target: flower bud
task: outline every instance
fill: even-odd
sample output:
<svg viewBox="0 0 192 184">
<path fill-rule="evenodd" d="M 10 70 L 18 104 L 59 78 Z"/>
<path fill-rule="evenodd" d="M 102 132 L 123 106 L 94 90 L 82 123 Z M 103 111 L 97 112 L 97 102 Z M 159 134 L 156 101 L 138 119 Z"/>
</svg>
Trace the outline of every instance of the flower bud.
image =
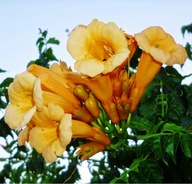
<svg viewBox="0 0 192 184">
<path fill-rule="evenodd" d="M 85 105 L 88 110 L 94 117 L 98 118 L 99 117 L 99 113 L 100 113 L 97 100 L 96 101 L 95 97 L 91 96 L 85 101 Z"/>
<path fill-rule="evenodd" d="M 85 88 L 81 85 L 77 85 L 73 90 L 73 93 L 79 98 L 84 101 L 87 99 L 88 99 L 89 95 Z"/>
<path fill-rule="evenodd" d="M 103 104 L 103 106 L 106 111 L 112 122 L 113 123 L 117 124 L 119 121 L 120 120 L 117 109 L 116 110 L 116 105 L 115 104 L 111 102 L 108 106 L 108 104 Z"/>
<path fill-rule="evenodd" d="M 131 107 L 131 103 L 132 103 L 131 99 L 128 99 L 124 100 L 123 98 L 119 99 L 121 98 L 116 98 L 116 104 L 117 104 L 116 106 L 121 120 L 126 120 L 128 117 Z"/>
<path fill-rule="evenodd" d="M 82 108 L 76 109 L 76 110 L 72 112 L 73 116 L 75 119 L 83 121 L 87 123 L 91 123 L 94 119 L 94 118 L 85 107 L 80 107 Z"/>
</svg>

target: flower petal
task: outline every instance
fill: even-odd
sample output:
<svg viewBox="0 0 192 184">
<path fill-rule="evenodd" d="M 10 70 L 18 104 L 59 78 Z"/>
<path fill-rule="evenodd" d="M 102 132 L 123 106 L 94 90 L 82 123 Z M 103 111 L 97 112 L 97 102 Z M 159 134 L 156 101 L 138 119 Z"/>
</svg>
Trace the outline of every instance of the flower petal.
<svg viewBox="0 0 192 184">
<path fill-rule="evenodd" d="M 17 128 L 19 130 L 20 130 L 28 123 L 29 123 L 33 115 L 35 114 L 36 110 L 36 106 L 34 106 L 26 112 L 21 121 Z"/>
<path fill-rule="evenodd" d="M 57 140 L 57 127 L 48 128 L 34 127 L 30 132 L 29 138 L 29 142 L 31 146 L 31 147 L 35 148 L 38 153 L 42 153 L 45 148 L 51 143 L 56 140 Z"/>
<path fill-rule="evenodd" d="M 61 121 L 59 127 L 59 136 L 60 142 L 62 147 L 64 148 L 71 142 L 72 136 L 72 118 L 71 114 L 64 114 L 61 119 Z"/>
<path fill-rule="evenodd" d="M 111 23 L 105 24 L 95 19 L 87 26 L 81 26 L 83 25 L 77 26 L 71 33 L 67 45 L 68 50 L 72 57 L 77 60 L 75 64 L 75 69 L 79 72 L 83 74 L 88 76 L 93 77 L 101 73 L 106 74 L 113 71 L 116 67 L 120 65 L 127 59 L 130 52 L 128 48 L 128 45 L 126 37 L 123 31 L 116 26 L 115 23 L 109 22 Z"/>
<path fill-rule="evenodd" d="M 66 149 L 62 147 L 59 140 L 57 139 L 46 146 L 42 153 L 42 155 L 47 163 L 51 163 L 55 161 L 56 161 L 58 156 L 62 156 L 62 155 L 65 150 Z"/>
<path fill-rule="evenodd" d="M 157 26 L 153 26 L 144 30 L 140 33 L 135 34 L 135 38 L 138 44 L 144 51 L 148 53 L 157 61 L 163 64 L 171 65 L 176 64 L 183 64 L 187 58 L 188 57 L 186 51 L 184 47 L 176 43 L 172 36 L 164 31 L 161 27 Z"/>
<path fill-rule="evenodd" d="M 103 63 L 99 60 L 92 57 L 91 57 L 81 60 L 76 61 L 74 65 L 75 70 L 76 70 L 81 73 L 86 75 L 90 75 L 88 76 L 93 77 L 103 72 L 104 70 L 104 63 Z"/>
<path fill-rule="evenodd" d="M 89 50 L 84 49 L 86 45 L 87 46 L 88 46 L 90 39 L 91 41 L 91 36 L 85 26 L 81 25 L 79 25 L 71 32 L 69 37 L 70 41 L 67 42 L 67 49 L 68 51 L 74 59 L 79 60 L 83 59 L 85 56 L 89 55 Z"/>
<path fill-rule="evenodd" d="M 42 110 L 43 106 L 43 98 L 41 86 L 41 80 L 38 78 L 37 78 L 34 83 L 33 94 L 33 98 L 34 102 L 37 107 L 37 108 L 39 111 Z"/>
<path fill-rule="evenodd" d="M 21 121 L 23 117 L 26 112 L 26 110 L 11 104 L 10 104 L 6 107 L 5 114 L 4 118 L 6 123 L 7 125 L 8 123 L 8 126 L 12 129 L 16 129 L 20 123 L 20 121 Z"/>
</svg>

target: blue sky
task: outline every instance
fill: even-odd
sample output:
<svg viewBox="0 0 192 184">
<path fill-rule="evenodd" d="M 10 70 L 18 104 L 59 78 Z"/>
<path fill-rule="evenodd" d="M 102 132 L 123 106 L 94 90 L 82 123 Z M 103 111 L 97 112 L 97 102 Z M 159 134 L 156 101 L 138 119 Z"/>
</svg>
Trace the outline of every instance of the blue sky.
<svg viewBox="0 0 192 184">
<path fill-rule="evenodd" d="M 29 0 L 12 0 L 6 1 L 0 0 L 0 20 L 1 24 L 0 39 L 0 51 L 1 55 L 0 60 L 0 68 L 7 70 L 6 74 L 0 74 L 0 80 L 4 79 L 5 76 L 13 76 L 18 73 L 20 73 L 26 69 L 26 64 L 31 60 L 38 58 L 38 52 L 35 43 L 39 35 L 38 29 L 46 30 L 47 28 L 50 37 L 55 37 L 60 40 L 61 44 L 53 48 L 56 56 L 60 59 L 66 61 L 69 65 L 73 66 L 73 60 L 66 50 L 67 34 L 65 31 L 67 29 L 71 30 L 79 24 L 88 24 L 95 18 L 106 23 L 111 21 L 114 22 L 128 33 L 133 34 L 141 31 L 147 27 L 157 25 L 163 27 L 165 31 L 171 34 L 178 43 L 185 45 L 186 40 L 192 40 L 187 37 L 184 40 L 181 33 L 181 26 L 186 25 L 191 23 L 191 18 L 192 0 L 142 0 L 143 1 L 135 0 L 89 0 L 49 0 L 45 1 Z M 185 74 L 189 74 L 191 72 L 187 69 L 192 68 L 191 62 L 187 61 L 187 66 L 183 69 Z"/>
</svg>

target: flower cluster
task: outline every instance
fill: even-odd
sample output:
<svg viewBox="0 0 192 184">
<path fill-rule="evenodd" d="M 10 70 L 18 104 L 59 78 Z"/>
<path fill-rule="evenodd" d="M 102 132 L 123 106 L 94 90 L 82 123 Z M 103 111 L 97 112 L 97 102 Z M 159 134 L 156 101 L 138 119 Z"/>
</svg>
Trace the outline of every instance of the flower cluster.
<svg viewBox="0 0 192 184">
<path fill-rule="evenodd" d="M 79 145 L 79 149 L 77 153 L 82 160 L 87 159 L 97 153 L 103 151 L 111 146 L 113 137 L 119 137 L 127 133 L 128 121 L 131 113 L 135 111 L 141 99 L 146 87 L 149 85 L 161 68 L 163 64 L 171 65 L 176 64 L 183 64 L 187 57 L 185 48 L 175 42 L 171 35 L 167 34 L 162 28 L 157 26 L 148 28 L 137 34 L 133 35 L 126 34 L 123 30 L 118 28 L 115 23 L 110 23 L 106 24 L 95 19 L 87 26 L 79 25 L 70 33 L 67 45 L 68 51 L 75 60 L 74 68 L 76 72 L 67 67 L 66 62 L 54 63 L 48 68 L 33 64 L 24 72 L 15 76 L 14 80 L 9 87 L 8 92 L 10 102 L 5 111 L 5 121 L 10 128 L 19 130 L 18 141 L 18 145 L 25 145 L 28 141 L 30 145 L 43 155 L 46 162 L 54 162 L 60 156 L 62 156 L 68 145 L 70 145 L 73 138 L 84 140 L 84 144 Z M 130 61 L 138 46 L 142 51 L 136 73 L 131 75 L 129 69 Z"/>
</svg>

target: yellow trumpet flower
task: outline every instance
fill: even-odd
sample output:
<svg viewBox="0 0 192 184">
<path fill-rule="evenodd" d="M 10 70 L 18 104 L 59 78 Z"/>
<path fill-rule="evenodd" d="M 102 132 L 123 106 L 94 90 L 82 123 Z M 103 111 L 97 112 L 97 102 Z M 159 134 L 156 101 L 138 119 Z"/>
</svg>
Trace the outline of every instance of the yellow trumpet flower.
<svg viewBox="0 0 192 184">
<path fill-rule="evenodd" d="M 149 85 L 161 68 L 163 63 L 164 64 L 170 65 L 177 64 L 183 64 L 187 58 L 187 54 L 185 48 L 182 46 L 176 43 L 172 36 L 164 31 L 161 27 L 157 26 L 153 26 L 146 29 L 140 33 L 135 34 L 135 39 L 137 42 L 138 46 L 142 48 L 143 50 L 142 54 L 140 58 L 136 74 L 136 78 L 131 93 L 130 98 L 132 99 L 132 103 L 131 112 L 133 112 L 136 108 L 144 92 L 145 88 Z"/>
<path fill-rule="evenodd" d="M 31 147 L 35 148 L 38 153 L 42 153 L 43 157 L 44 157 L 46 162 L 54 162 L 58 156 L 62 156 L 63 152 L 65 151 L 66 147 L 70 142 L 72 138 L 77 138 L 89 140 L 98 142 L 104 146 L 110 145 L 111 142 L 109 137 L 97 127 L 93 127 L 84 122 L 76 120 L 72 120 L 72 115 L 64 113 L 64 110 L 59 106 L 51 103 L 46 106 L 43 106 L 43 110 L 40 112 L 36 112 L 32 119 L 27 125 L 24 130 L 21 131 L 18 139 L 19 145 L 23 145 L 27 142 L 30 142 Z"/>
<path fill-rule="evenodd" d="M 8 92 L 10 103 L 6 108 L 5 113 L 5 122 L 8 124 L 10 128 L 19 130 L 27 124 L 30 120 L 38 108 L 40 110 L 42 107 L 42 93 L 37 80 L 36 82 L 36 77 L 31 74 L 28 72 L 24 72 L 21 74 L 16 75 L 13 81 L 10 85 L 8 91 Z"/>
<path fill-rule="evenodd" d="M 35 113 L 38 114 L 37 117 L 33 117 L 32 121 L 34 122 L 35 126 L 30 130 L 28 139 L 31 146 L 31 147 L 35 148 L 37 152 L 42 153 L 43 156 L 46 162 L 54 162 L 57 158 L 57 157 L 62 155 L 65 150 L 67 145 L 71 142 L 72 134 L 72 116 L 69 114 L 64 113 L 63 109 L 60 107 L 54 104 L 50 103 L 47 107 L 44 106 L 43 110 L 39 113 L 40 112 Z"/>
<path fill-rule="evenodd" d="M 76 70 L 81 73 L 88 76 L 93 77 L 99 74 L 106 74 L 112 71 L 121 64 L 128 58 L 129 52 L 126 38 L 123 31 L 116 26 L 115 23 L 109 22 L 111 23 L 105 24 L 95 19 L 87 26 L 80 25 L 75 28 L 70 34 L 68 39 L 67 46 L 68 51 L 75 60 L 77 60 L 74 65 L 75 69 Z"/>
</svg>

